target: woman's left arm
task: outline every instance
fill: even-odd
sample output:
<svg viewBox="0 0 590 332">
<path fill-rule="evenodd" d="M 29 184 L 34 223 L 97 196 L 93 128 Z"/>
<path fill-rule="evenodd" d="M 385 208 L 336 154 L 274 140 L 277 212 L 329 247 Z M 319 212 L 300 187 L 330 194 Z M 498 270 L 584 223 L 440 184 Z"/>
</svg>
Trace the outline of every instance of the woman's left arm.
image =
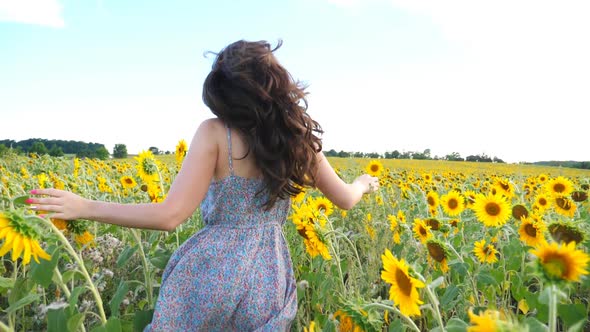
<svg viewBox="0 0 590 332">
<path fill-rule="evenodd" d="M 217 134 L 219 124 L 212 120 L 206 120 L 200 125 L 193 138 L 188 152 L 179 173 L 176 177 L 164 202 L 160 203 L 126 204 L 90 200 L 70 192 L 56 189 L 37 189 L 30 192 L 34 195 L 42 195 L 47 197 L 36 197 L 29 199 L 28 203 L 36 210 L 48 211 L 51 217 L 67 220 L 78 219 L 87 219 L 127 227 L 171 231 L 191 216 L 204 198 L 214 173 L 218 153 Z"/>
</svg>

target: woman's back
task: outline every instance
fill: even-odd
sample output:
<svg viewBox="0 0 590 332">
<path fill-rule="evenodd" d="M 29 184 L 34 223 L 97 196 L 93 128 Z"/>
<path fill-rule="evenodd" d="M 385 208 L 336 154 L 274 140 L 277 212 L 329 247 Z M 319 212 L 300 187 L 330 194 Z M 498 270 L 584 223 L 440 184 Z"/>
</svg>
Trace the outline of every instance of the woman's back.
<svg viewBox="0 0 590 332">
<path fill-rule="evenodd" d="M 222 169 L 219 176 L 211 184 L 201 207 L 205 227 L 184 243 L 171 258 L 163 275 L 161 291 L 152 323 L 146 330 L 269 331 L 287 330 L 297 311 L 295 282 L 288 248 L 282 230 L 290 205 L 290 199 L 279 200 L 269 209 L 263 208 L 268 195 L 264 190 L 264 179 L 242 170 L 241 166 L 247 167 L 248 160 L 243 159 L 240 167 L 234 167 L 235 157 L 231 158 L 233 145 L 240 140 L 232 139 L 232 132 L 227 128 L 227 149 L 225 154 L 220 151 L 219 156 L 225 155 L 226 163 L 219 161 L 221 170 L 227 163 L 227 175 Z"/>
</svg>

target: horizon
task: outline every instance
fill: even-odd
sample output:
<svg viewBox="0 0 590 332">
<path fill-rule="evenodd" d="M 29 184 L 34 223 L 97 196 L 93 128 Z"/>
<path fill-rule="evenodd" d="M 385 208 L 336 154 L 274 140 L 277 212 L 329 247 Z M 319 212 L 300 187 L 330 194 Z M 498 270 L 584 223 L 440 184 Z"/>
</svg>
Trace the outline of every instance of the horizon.
<svg viewBox="0 0 590 332">
<path fill-rule="evenodd" d="M 111 152 L 115 144 L 126 144 L 129 153 L 137 153 L 152 146 L 171 151 L 181 138 L 189 142 L 200 122 L 212 116 L 201 100 L 202 84 L 214 58 L 203 53 L 219 50 L 234 40 L 267 40 L 274 46 L 280 38 L 284 43 L 275 55 L 295 79 L 308 84 L 308 113 L 323 126 L 325 150 L 384 153 L 392 150 L 420 152 L 430 148 L 432 157 L 458 152 L 462 156 L 487 154 L 511 163 L 553 160 L 590 161 L 590 150 L 577 146 L 586 140 L 587 126 L 578 118 L 590 109 L 590 62 L 590 44 L 583 42 L 590 25 L 584 14 L 590 10 L 590 3 L 575 0 L 560 2 L 522 0 L 487 2 L 460 0 L 415 2 L 406 0 L 264 0 L 251 4 L 224 0 L 218 1 L 149 3 L 100 1 L 80 3 L 58 0 L 0 1 L 0 106 L 3 127 L 1 135 L 17 141 L 35 137 L 101 143 Z"/>
<path fill-rule="evenodd" d="M 489 155 L 481 153 L 470 155 L 459 155 L 464 160 L 448 160 L 444 159 L 449 153 L 445 155 L 432 155 L 428 158 L 422 160 L 439 160 L 467 162 L 466 158 L 471 156 L 480 157 L 486 156 L 490 158 L 498 158 L 503 162 L 509 164 L 517 164 L 555 162 L 573 162 L 577 163 L 582 162 L 590 162 L 590 160 L 546 160 L 522 161 L 511 162 L 505 161 L 500 155 Z M 329 148 L 325 148 L 321 150 L 325 153 L 333 151 L 337 153 L 344 152 L 349 154 L 362 153 L 366 155 L 371 154 L 377 154 L 380 156 L 376 158 L 366 156 L 358 157 L 348 156 L 350 157 L 327 156 L 331 158 L 355 158 L 378 159 L 415 159 L 413 158 L 389 158 L 385 157 L 385 153 L 397 151 L 401 153 L 423 153 L 426 149 L 422 151 L 410 151 L 394 149 L 391 149 L 381 153 L 373 151 L 355 151 L 337 150 Z M 77 140 L 69 140 L 55 139 L 51 140 L 40 138 L 30 138 L 18 141 L 8 138 L 0 138 L 0 142 L 7 140 L 11 140 L 18 144 L 19 142 L 28 140 L 35 141 L 57 141 L 78 142 L 86 144 L 96 144 L 104 146 L 107 150 L 111 159 L 118 159 L 113 157 L 114 152 L 113 149 L 108 149 L 105 144 L 98 142 L 88 142 Z M 142 152 L 150 150 L 151 147 L 158 148 L 159 153 L 155 155 L 174 155 L 175 151 L 175 147 L 168 149 L 161 149 L 157 146 L 151 146 L 136 152 L 128 152 L 126 156 L 131 157 L 137 156 Z M 64 156 L 75 156 L 75 154 L 65 153 Z M 52 147 L 44 145 L 48 150 Z M 15 149 L 12 147 L 7 147 L 10 149 Z M 127 145 L 124 143 L 116 143 L 120 144 Z"/>
</svg>

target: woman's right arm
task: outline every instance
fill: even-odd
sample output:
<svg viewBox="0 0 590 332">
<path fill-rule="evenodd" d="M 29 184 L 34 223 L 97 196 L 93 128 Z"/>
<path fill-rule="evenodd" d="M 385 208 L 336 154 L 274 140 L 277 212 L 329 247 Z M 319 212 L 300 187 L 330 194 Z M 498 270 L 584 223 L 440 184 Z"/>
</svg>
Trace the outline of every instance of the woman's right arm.
<svg viewBox="0 0 590 332">
<path fill-rule="evenodd" d="M 323 153 L 319 152 L 317 156 L 318 167 L 316 175 L 316 187 L 333 203 L 340 208 L 347 210 L 355 206 L 361 199 L 364 194 L 377 190 L 379 186 L 378 178 L 365 174 L 358 177 L 351 183 L 344 182 L 336 173 Z"/>
</svg>

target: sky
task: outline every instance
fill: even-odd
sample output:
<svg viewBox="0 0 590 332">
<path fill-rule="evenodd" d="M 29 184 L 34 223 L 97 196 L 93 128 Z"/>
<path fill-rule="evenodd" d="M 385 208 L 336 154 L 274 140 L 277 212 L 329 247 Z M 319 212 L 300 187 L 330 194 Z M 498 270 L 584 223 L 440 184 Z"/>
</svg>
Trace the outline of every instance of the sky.
<svg viewBox="0 0 590 332">
<path fill-rule="evenodd" d="M 275 45 L 279 39 L 284 43 L 275 55 L 293 76 L 308 86 L 308 113 L 324 127 L 324 150 L 379 152 L 398 150 L 421 152 L 429 148 L 433 157 L 457 152 L 462 156 L 485 154 L 511 162 L 529 162 L 549 160 L 590 160 L 588 112 L 590 108 L 590 26 L 588 1 L 460 0 L 217 0 L 182 1 L 46 0 L 0 0 L 0 139 L 21 140 L 31 138 L 56 139 L 103 143 L 111 153 L 115 144 L 125 144 L 132 155 L 152 146 L 172 151 L 180 139 L 190 141 L 200 122 L 213 116 L 201 100 L 202 84 L 215 58 L 203 54 L 217 51 L 237 40 L 265 40 Z"/>
</svg>

